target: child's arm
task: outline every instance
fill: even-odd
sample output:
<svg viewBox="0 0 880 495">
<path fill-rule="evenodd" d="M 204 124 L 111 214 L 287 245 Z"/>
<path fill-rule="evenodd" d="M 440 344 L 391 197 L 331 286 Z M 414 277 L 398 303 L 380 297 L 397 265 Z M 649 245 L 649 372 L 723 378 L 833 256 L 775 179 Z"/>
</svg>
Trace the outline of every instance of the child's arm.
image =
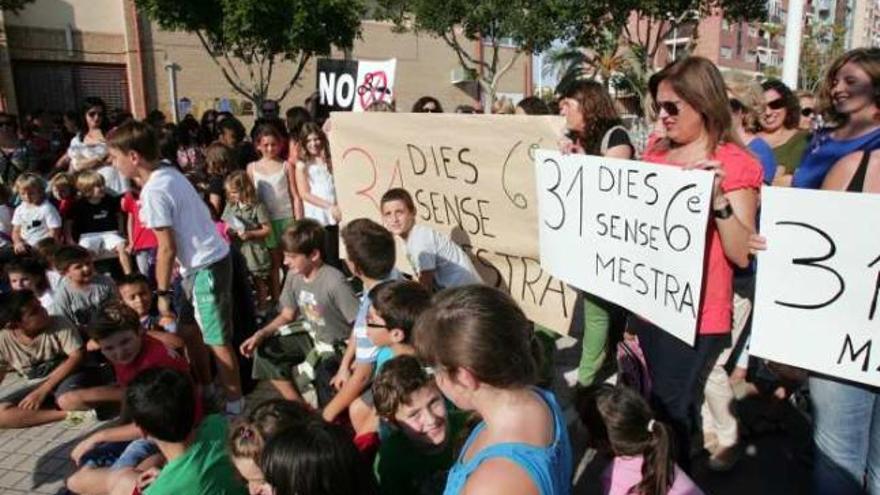
<svg viewBox="0 0 880 495">
<path fill-rule="evenodd" d="M 173 230 L 170 226 L 153 229 L 158 242 L 156 265 L 155 270 L 156 283 L 158 291 L 169 291 L 171 287 L 171 282 L 173 266 L 176 255 L 176 247 L 173 234 Z M 158 298 L 158 310 L 162 316 L 173 315 L 170 297 L 164 296 Z"/>
<path fill-rule="evenodd" d="M 73 240 L 73 220 L 68 219 L 63 221 L 63 238 L 65 243 L 72 244 L 77 244 Z"/>
<path fill-rule="evenodd" d="M 21 235 L 21 227 L 17 225 L 13 226 L 12 235 L 14 251 L 18 254 L 21 254 L 27 251 L 27 245 L 24 241 Z"/>
<path fill-rule="evenodd" d="M 243 356 L 250 358 L 254 352 L 265 339 L 277 333 L 279 328 L 294 321 L 297 313 L 295 309 L 287 307 L 282 307 L 281 311 L 273 320 L 242 343 L 239 350 Z"/>
<path fill-rule="evenodd" d="M 295 171 L 295 163 L 288 162 L 288 172 L 287 176 L 288 180 L 288 188 L 292 205 L 293 205 L 294 218 L 299 219 L 303 218 L 304 212 L 302 199 L 297 188 L 297 179 Z"/>
<path fill-rule="evenodd" d="M 134 213 L 129 213 L 127 216 L 126 224 L 127 244 L 128 250 L 130 253 L 134 252 L 134 238 L 133 234 L 134 228 Z"/>
<path fill-rule="evenodd" d="M 351 376 L 351 369 L 356 353 L 356 348 L 355 339 L 352 335 L 348 340 L 346 350 L 341 361 L 338 371 L 331 381 L 331 385 L 338 390 L 342 388 L 345 383 Z"/>
<path fill-rule="evenodd" d="M 424 270 L 419 273 L 418 280 L 423 287 L 430 292 L 433 292 L 434 288 L 434 282 L 435 270 Z"/>
<path fill-rule="evenodd" d="M 163 330 L 148 330 L 147 334 L 163 343 L 165 346 L 175 350 L 180 350 L 184 348 L 185 344 L 183 339 L 179 336 Z"/>
<path fill-rule="evenodd" d="M 55 388 L 59 384 L 75 370 L 80 365 L 84 358 L 84 353 L 81 349 L 77 349 L 69 354 L 67 358 L 57 367 L 50 373 L 44 382 L 26 396 L 18 405 L 21 409 L 34 410 L 38 409 L 46 398 Z"/>
<path fill-rule="evenodd" d="M 352 375 L 328 404 L 324 408 L 322 415 L 326 421 L 331 422 L 355 400 L 361 395 L 369 383 L 373 371 L 374 363 L 370 362 L 356 362 Z"/>
<path fill-rule="evenodd" d="M 58 228 L 51 228 L 50 231 L 51 235 L 54 239 L 60 243 L 63 243 L 62 230 L 59 226 Z"/>
<path fill-rule="evenodd" d="M 126 424 L 100 430 L 90 435 L 76 445 L 71 454 L 71 458 L 78 466 L 82 457 L 100 443 L 125 442 L 136 440 L 142 436 L 139 430 L 133 423 Z"/>
<path fill-rule="evenodd" d="M 251 240 L 262 240 L 269 236 L 271 232 L 271 225 L 268 223 L 262 223 L 259 229 L 248 230 L 241 233 L 239 237 L 242 241 Z"/>
</svg>

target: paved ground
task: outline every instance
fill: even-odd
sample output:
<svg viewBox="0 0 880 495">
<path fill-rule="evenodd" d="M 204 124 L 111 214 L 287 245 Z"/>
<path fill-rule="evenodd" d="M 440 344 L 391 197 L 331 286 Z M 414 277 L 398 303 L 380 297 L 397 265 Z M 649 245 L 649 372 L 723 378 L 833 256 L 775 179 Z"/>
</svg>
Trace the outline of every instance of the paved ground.
<svg viewBox="0 0 880 495">
<path fill-rule="evenodd" d="M 802 417 L 790 411 L 781 427 L 762 432 L 748 432 L 747 453 L 734 471 L 727 473 L 714 473 L 705 468 L 705 458 L 697 461 L 694 470 L 694 478 L 707 494 L 717 495 L 738 494 L 760 495 L 795 494 L 807 493 L 809 480 L 808 453 L 802 446 L 809 443 L 809 433 Z M 106 423 L 94 421 L 74 428 L 60 423 L 21 430 L 0 430 L 0 494 L 23 494 L 28 493 L 65 494 L 64 480 L 74 467 L 68 455 L 78 441 Z M 575 452 L 581 461 L 583 473 L 578 477 L 574 494 L 590 495 L 599 493 L 598 474 L 601 470 L 601 462 L 592 459 L 592 453 Z M 567 394 L 561 375 L 576 366 L 580 350 L 574 339 L 569 339 L 555 355 L 558 394 L 564 403 Z M 0 396 L 5 395 L 23 383 L 10 375 L 0 387 Z M 251 405 L 273 394 L 264 387 L 260 387 L 247 399 Z M 572 435 L 575 444 L 582 444 L 578 439 L 581 433 L 572 428 Z"/>
</svg>

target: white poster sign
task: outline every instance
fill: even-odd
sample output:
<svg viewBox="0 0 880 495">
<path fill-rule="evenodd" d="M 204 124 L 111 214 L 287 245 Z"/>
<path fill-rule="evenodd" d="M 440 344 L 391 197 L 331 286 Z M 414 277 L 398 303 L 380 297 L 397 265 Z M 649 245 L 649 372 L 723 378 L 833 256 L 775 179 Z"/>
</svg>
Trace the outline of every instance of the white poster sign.
<svg viewBox="0 0 880 495">
<path fill-rule="evenodd" d="M 759 255 L 753 325 L 750 352 L 760 357 L 829 375 L 880 387 L 880 350 L 872 346 L 880 343 L 880 317 L 877 313 L 880 290 L 880 237 L 875 229 L 880 223 L 880 195 L 764 187 L 762 191 L 761 232 L 767 239 L 767 250 Z"/>
<path fill-rule="evenodd" d="M 390 60 L 374 61 L 360 60 L 357 67 L 356 94 L 354 101 L 353 111 L 362 112 L 373 103 L 379 101 L 390 103 L 394 101 L 394 87 L 397 59 L 388 59 Z"/>
<path fill-rule="evenodd" d="M 541 150 L 536 155 L 536 178 L 539 202 L 540 256 L 542 266 L 555 276 L 575 286 L 626 308 L 689 344 L 694 342 L 701 295 L 706 234 L 711 199 L 713 175 L 705 171 L 685 171 L 676 167 L 626 160 L 580 155 L 567 155 Z"/>
</svg>

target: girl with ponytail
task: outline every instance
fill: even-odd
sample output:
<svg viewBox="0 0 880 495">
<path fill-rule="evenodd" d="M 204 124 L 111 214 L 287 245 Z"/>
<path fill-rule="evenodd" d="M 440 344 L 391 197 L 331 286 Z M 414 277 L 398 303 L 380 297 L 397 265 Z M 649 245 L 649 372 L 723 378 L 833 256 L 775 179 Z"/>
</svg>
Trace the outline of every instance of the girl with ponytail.
<svg viewBox="0 0 880 495">
<path fill-rule="evenodd" d="M 703 493 L 694 483 L 674 462 L 674 449 L 670 427 L 656 420 L 646 401 L 635 391 L 629 388 L 605 384 L 581 389 L 577 393 L 576 405 L 580 420 L 587 429 L 592 443 L 596 448 L 613 456 L 613 460 L 602 475 L 603 495 L 702 495 Z"/>
</svg>

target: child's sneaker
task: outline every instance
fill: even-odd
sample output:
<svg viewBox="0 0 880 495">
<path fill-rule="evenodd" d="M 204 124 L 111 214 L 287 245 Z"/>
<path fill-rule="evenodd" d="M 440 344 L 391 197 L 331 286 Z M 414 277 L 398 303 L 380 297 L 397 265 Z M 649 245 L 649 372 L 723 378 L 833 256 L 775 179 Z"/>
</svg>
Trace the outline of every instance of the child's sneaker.
<svg viewBox="0 0 880 495">
<path fill-rule="evenodd" d="M 77 427 L 87 423 L 93 423 L 98 421 L 97 412 L 92 409 L 84 411 L 68 411 L 64 421 L 65 426 L 72 427 Z"/>
</svg>

